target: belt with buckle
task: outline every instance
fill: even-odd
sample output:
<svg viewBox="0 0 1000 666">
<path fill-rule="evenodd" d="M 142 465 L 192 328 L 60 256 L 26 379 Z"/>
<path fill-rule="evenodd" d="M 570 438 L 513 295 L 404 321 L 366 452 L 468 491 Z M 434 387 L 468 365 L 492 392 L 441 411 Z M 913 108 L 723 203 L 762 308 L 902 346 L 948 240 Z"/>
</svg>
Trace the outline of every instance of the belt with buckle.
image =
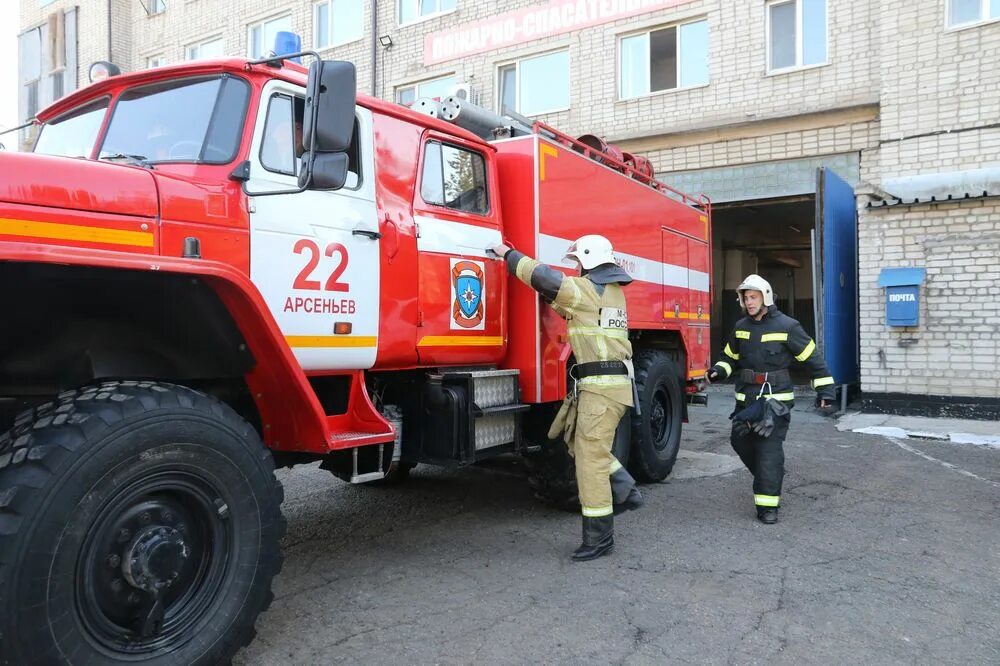
<svg viewBox="0 0 1000 666">
<path fill-rule="evenodd" d="M 628 367 L 622 361 L 594 361 L 596 362 L 582 363 L 575 365 L 572 371 L 572 376 L 577 379 L 581 379 L 592 376 L 609 375 L 629 375 Z"/>
<path fill-rule="evenodd" d="M 739 376 L 740 381 L 752 384 L 763 384 L 767 382 L 782 385 L 790 382 L 790 376 L 788 370 L 784 369 L 764 372 L 760 372 L 748 369 L 741 369 Z"/>
</svg>

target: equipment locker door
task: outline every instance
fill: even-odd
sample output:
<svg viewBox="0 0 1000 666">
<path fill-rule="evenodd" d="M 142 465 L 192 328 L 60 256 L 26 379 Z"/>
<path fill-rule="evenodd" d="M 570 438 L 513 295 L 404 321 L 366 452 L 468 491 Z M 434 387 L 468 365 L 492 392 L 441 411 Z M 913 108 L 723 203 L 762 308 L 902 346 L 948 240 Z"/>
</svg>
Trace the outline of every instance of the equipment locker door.
<svg viewBox="0 0 1000 666">
<path fill-rule="evenodd" d="M 372 119 L 370 110 L 358 107 L 355 136 L 351 151 L 351 165 L 346 187 L 336 191 L 318 191 L 250 197 L 251 257 L 251 278 L 261 292 L 300 364 L 307 370 L 362 369 L 373 367 L 377 351 L 380 275 L 378 222 L 375 201 Z M 265 87 L 255 126 L 247 188 L 251 192 L 296 188 L 299 150 L 303 89 L 274 80 Z"/>
<path fill-rule="evenodd" d="M 709 357 L 710 315 L 711 310 L 709 284 L 710 262 L 710 249 L 708 244 L 700 240 L 687 239 L 688 249 L 689 315 L 688 319 L 689 327 L 688 366 L 690 370 L 703 370 L 712 364 Z"/>
<path fill-rule="evenodd" d="M 813 234 L 813 247 L 815 307 L 817 340 L 837 385 L 857 383 L 859 358 L 858 342 L 857 237 L 857 213 L 853 188 L 828 168 L 818 168 L 817 174 L 816 225 Z"/>
<path fill-rule="evenodd" d="M 669 320 L 689 319 L 690 314 L 688 237 L 662 227 L 662 249 L 663 263 L 662 270 L 663 318 Z"/>
</svg>

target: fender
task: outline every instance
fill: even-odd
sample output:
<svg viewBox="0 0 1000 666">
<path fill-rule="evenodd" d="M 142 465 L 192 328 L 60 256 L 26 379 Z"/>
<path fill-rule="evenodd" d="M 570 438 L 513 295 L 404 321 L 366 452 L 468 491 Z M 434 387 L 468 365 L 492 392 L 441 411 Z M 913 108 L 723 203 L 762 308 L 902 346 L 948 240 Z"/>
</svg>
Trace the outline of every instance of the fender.
<svg viewBox="0 0 1000 666">
<path fill-rule="evenodd" d="M 245 274 L 226 264 L 214 261 L 134 254 L 107 250 L 0 241 L 0 261 L 65 265 L 134 271 L 182 274 L 202 281 L 214 291 L 233 318 L 257 362 L 245 378 L 251 391 L 263 425 L 262 438 L 271 449 L 323 454 L 330 451 L 333 443 L 322 407 L 258 290 Z"/>
</svg>

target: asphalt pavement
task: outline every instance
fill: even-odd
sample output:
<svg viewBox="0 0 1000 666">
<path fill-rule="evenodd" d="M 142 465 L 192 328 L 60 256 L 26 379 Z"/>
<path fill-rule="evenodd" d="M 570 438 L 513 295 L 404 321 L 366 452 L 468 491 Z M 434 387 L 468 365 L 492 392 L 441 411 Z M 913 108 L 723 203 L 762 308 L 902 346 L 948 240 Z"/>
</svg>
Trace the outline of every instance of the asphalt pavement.
<svg viewBox="0 0 1000 666">
<path fill-rule="evenodd" d="M 289 520 L 284 570 L 274 583 L 275 602 L 257 623 L 258 638 L 237 656 L 236 664 L 512 664 L 813 663 L 1000 664 L 1000 449 L 837 431 L 834 420 L 811 411 L 809 398 L 800 399 L 785 446 L 787 471 L 779 524 L 767 527 L 755 521 L 750 478 L 728 445 L 729 396 L 714 392 L 709 408 L 692 408 L 675 472 L 666 482 L 642 487 L 647 505 L 616 519 L 616 549 L 611 556 L 580 565 L 568 559 L 580 538 L 579 517 L 550 508 L 534 500 L 517 461 L 459 470 L 419 466 L 405 485 L 393 487 L 350 486 L 312 465 L 279 472 L 286 489 L 285 513 Z"/>
</svg>

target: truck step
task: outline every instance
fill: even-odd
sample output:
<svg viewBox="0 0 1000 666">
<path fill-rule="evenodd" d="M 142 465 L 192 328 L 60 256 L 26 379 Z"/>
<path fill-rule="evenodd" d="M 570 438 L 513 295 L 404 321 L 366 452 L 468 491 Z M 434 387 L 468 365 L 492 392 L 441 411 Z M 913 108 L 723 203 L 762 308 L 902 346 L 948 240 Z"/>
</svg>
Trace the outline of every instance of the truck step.
<svg viewBox="0 0 1000 666">
<path fill-rule="evenodd" d="M 351 453 L 352 457 L 352 472 L 349 483 L 358 484 L 381 480 L 385 478 L 386 471 L 383 467 L 384 453 L 384 442 L 378 445 L 377 469 L 369 472 L 361 472 L 359 469 L 359 448 L 354 448 Z"/>
<path fill-rule="evenodd" d="M 350 431 L 348 432 L 335 432 L 330 434 L 330 441 L 334 448 L 338 449 L 392 442 L 394 438 L 393 434 Z"/>
<path fill-rule="evenodd" d="M 518 413 L 530 410 L 530 405 L 524 404 L 519 404 L 515 403 L 485 408 L 478 408 L 473 410 L 476 417 L 495 416 L 506 414 Z"/>
</svg>

